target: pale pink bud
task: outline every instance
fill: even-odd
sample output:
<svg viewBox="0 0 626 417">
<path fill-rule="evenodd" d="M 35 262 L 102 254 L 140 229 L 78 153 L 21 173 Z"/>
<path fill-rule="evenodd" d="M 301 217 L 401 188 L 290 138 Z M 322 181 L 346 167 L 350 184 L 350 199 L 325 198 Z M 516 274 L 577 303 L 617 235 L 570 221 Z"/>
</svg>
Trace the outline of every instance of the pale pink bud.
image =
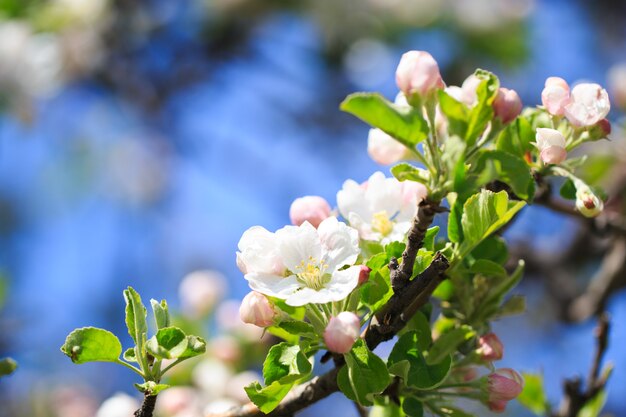
<svg viewBox="0 0 626 417">
<path fill-rule="evenodd" d="M 179 295 L 183 311 L 188 315 L 195 318 L 202 317 L 208 314 L 214 307 L 217 301 L 223 297 L 226 290 L 225 277 L 218 272 L 209 270 L 199 270 L 191 273 L 185 276 L 179 286 Z"/>
<path fill-rule="evenodd" d="M 536 135 L 536 143 L 540 153 L 540 157 L 543 162 L 547 164 L 558 164 L 564 161 L 567 156 L 566 147 L 566 142 L 564 137 L 558 130 L 546 128 L 537 128 Z"/>
<path fill-rule="evenodd" d="M 317 196 L 304 196 L 306 197 L 297 198 L 291 205 L 289 213 L 292 224 L 298 226 L 307 221 L 316 228 L 318 227 L 321 222 L 330 216 L 331 208 L 328 202 L 324 198 Z"/>
<path fill-rule="evenodd" d="M 604 207 L 603 201 L 594 194 L 590 189 L 586 188 L 582 188 L 576 191 L 576 207 L 578 211 L 586 217 L 595 217 L 601 213 Z"/>
<path fill-rule="evenodd" d="M 570 103 L 570 89 L 567 83 L 564 79 L 557 77 L 549 77 L 545 82 L 545 86 L 541 94 L 543 105 L 550 114 L 557 116 L 563 116 L 565 110 L 565 106 Z"/>
<path fill-rule="evenodd" d="M 504 401 L 509 401 L 516 398 L 523 391 L 524 382 L 523 377 L 513 369 L 507 368 L 501 368 L 487 376 L 487 386 L 488 402 Z"/>
<path fill-rule="evenodd" d="M 484 361 L 493 361 L 502 359 L 504 351 L 504 347 L 502 343 L 498 337 L 495 333 L 489 333 L 484 335 L 479 338 L 479 345 L 478 352 L 481 357 Z"/>
<path fill-rule="evenodd" d="M 580 127 L 591 126 L 606 117 L 610 110 L 610 103 L 608 93 L 600 85 L 593 83 L 582 83 L 577 85 L 572 89 L 571 96 L 571 102 L 565 106 L 565 115 L 572 125 Z"/>
<path fill-rule="evenodd" d="M 368 136 L 368 153 L 373 160 L 378 163 L 384 165 L 391 165 L 405 158 L 408 148 L 380 129 L 370 129 Z"/>
<path fill-rule="evenodd" d="M 403 54 L 396 71 L 396 82 L 400 90 L 407 96 L 418 94 L 423 96 L 438 88 L 443 88 L 444 84 L 440 74 L 438 65 L 434 58 L 427 52 L 423 51 L 410 51 Z"/>
<path fill-rule="evenodd" d="M 349 352 L 356 341 L 359 337 L 360 331 L 360 321 L 357 315 L 351 312 L 342 312 L 331 318 L 325 330 L 323 335 L 325 343 L 329 351 L 343 354 Z"/>
<path fill-rule="evenodd" d="M 369 280 L 369 277 L 372 269 L 365 265 L 361 265 L 359 274 L 358 283 L 359 286 L 363 284 Z"/>
<path fill-rule="evenodd" d="M 246 295 L 242 301 L 239 311 L 241 320 L 245 323 L 252 324 L 261 327 L 267 327 L 272 325 L 277 314 L 274 308 L 268 299 L 263 294 L 253 291 Z"/>
<path fill-rule="evenodd" d="M 502 400 L 493 400 L 495 401 L 490 401 L 487 403 L 488 407 L 492 412 L 499 413 L 503 413 L 505 410 L 508 403 L 508 401 Z"/>
<path fill-rule="evenodd" d="M 493 107 L 495 116 L 501 119 L 502 123 L 507 124 L 514 120 L 522 111 L 522 103 L 520 98 L 516 91 L 514 90 L 504 88 L 500 88 L 496 97 L 493 103 Z"/>
</svg>

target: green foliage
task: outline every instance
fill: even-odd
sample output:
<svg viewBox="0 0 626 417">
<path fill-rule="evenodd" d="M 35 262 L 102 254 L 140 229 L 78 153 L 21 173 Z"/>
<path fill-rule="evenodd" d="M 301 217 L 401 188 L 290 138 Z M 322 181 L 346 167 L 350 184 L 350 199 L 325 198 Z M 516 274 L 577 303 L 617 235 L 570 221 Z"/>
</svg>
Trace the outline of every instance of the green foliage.
<svg viewBox="0 0 626 417">
<path fill-rule="evenodd" d="M 165 389 L 170 388 L 170 385 L 164 384 L 159 384 L 153 381 L 148 381 L 141 384 L 134 384 L 135 387 L 141 392 L 148 395 L 154 396 L 158 394 Z"/>
<path fill-rule="evenodd" d="M 96 361 L 113 362 L 118 361 L 122 351 L 122 346 L 118 338 L 112 333 L 103 329 L 92 327 L 87 327 L 74 330 L 68 335 L 64 344 L 60 350 L 69 357 L 74 363 L 79 364 Z"/>
<path fill-rule="evenodd" d="M 429 365 L 433 365 L 444 361 L 449 355 L 453 354 L 462 343 L 472 338 L 476 335 L 475 331 L 470 327 L 466 325 L 457 328 L 451 329 L 440 336 L 431 347 L 428 351 L 428 355 L 426 357 L 426 363 Z"/>
<path fill-rule="evenodd" d="M 413 397 L 406 397 L 402 402 L 402 411 L 409 417 L 423 417 L 424 413 L 424 408 L 422 403 L 417 399 Z"/>
<path fill-rule="evenodd" d="M 258 381 L 253 383 L 243 388 L 252 402 L 264 413 L 269 413 L 277 407 L 285 396 L 289 393 L 293 385 L 294 384 L 282 384 L 277 381 L 263 388 Z"/>
<path fill-rule="evenodd" d="M 400 163 L 391 168 L 391 172 L 395 178 L 401 181 L 413 181 L 421 183 L 427 186 L 429 185 L 430 177 L 428 171 L 415 167 L 408 163 Z"/>
<path fill-rule="evenodd" d="M 408 147 L 413 148 L 419 143 L 426 139 L 428 132 L 428 127 L 426 122 L 420 112 L 410 107 L 400 106 L 390 102 L 378 93 L 356 93 L 348 96 L 340 105 L 340 109 L 344 111 L 352 114 L 369 124 L 380 129 Z"/>
<path fill-rule="evenodd" d="M 606 402 L 607 394 L 605 390 L 602 390 L 586 403 L 576 416 L 579 417 L 599 417 L 602 410 Z"/>
<path fill-rule="evenodd" d="M 340 389 L 346 396 L 364 406 L 368 406 L 373 404 L 373 394 L 381 393 L 389 384 L 390 380 L 389 372 L 383 360 L 369 350 L 363 341 L 359 340 L 355 344 L 350 352 L 344 355 L 346 361 L 346 365 L 339 372 L 337 381 Z"/>
<path fill-rule="evenodd" d="M 5 376 L 7 376 L 13 373 L 17 368 L 17 362 L 11 358 L 3 358 L 1 359 L 0 360 L 0 377 Z"/>
<path fill-rule="evenodd" d="M 170 326 L 170 320 L 168 306 L 166 300 L 161 300 L 161 303 L 151 298 L 150 302 L 155 320 L 156 328 L 159 329 L 165 328 Z"/>
<path fill-rule="evenodd" d="M 517 399 L 521 404 L 537 415 L 545 415 L 549 409 L 547 398 L 545 392 L 543 380 L 543 376 L 539 374 L 523 373 L 524 382 L 524 387 L 522 392 Z"/>
<path fill-rule="evenodd" d="M 444 381 L 450 371 L 452 360 L 451 355 L 445 355 L 438 363 L 428 364 L 418 342 L 418 334 L 415 332 L 408 332 L 400 337 L 389 356 L 387 364 L 391 374 L 401 377 L 408 386 L 420 389 L 431 389 L 436 387 Z"/>
</svg>

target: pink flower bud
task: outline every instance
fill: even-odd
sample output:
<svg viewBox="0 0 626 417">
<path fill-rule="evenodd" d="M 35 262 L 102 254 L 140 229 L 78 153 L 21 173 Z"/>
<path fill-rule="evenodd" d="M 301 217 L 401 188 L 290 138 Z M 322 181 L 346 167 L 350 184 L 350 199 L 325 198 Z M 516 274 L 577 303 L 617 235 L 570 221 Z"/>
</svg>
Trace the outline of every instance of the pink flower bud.
<svg viewBox="0 0 626 417">
<path fill-rule="evenodd" d="M 604 137 L 608 136 L 611 132 L 612 128 L 611 124 L 609 120 L 605 118 L 596 123 L 596 126 L 601 130 Z"/>
<path fill-rule="evenodd" d="M 324 198 L 317 196 L 304 196 L 306 197 L 297 198 L 291 205 L 289 213 L 292 224 L 298 226 L 307 221 L 316 228 L 318 227 L 321 222 L 330 216 L 331 208 L 328 202 Z"/>
<path fill-rule="evenodd" d="M 479 345 L 478 352 L 481 357 L 484 361 L 493 361 L 502 359 L 504 351 L 504 348 L 502 343 L 495 333 L 489 333 L 484 335 L 479 338 Z"/>
<path fill-rule="evenodd" d="M 277 314 L 274 308 L 268 299 L 263 294 L 253 291 L 246 295 L 242 301 L 239 311 L 241 320 L 245 323 L 253 324 L 259 327 L 267 327 L 272 325 Z"/>
<path fill-rule="evenodd" d="M 524 381 L 521 375 L 514 370 L 509 368 L 501 368 L 492 373 L 487 376 L 487 391 L 489 403 L 500 401 L 509 401 L 516 398 L 523 391 Z"/>
<path fill-rule="evenodd" d="M 582 83 L 577 85 L 572 89 L 571 96 L 571 102 L 565 106 L 565 115 L 570 122 L 575 126 L 582 127 L 591 126 L 606 117 L 610 110 L 610 103 L 608 93 L 600 85 L 593 83 Z"/>
<path fill-rule="evenodd" d="M 576 207 L 578 211 L 586 217 L 595 217 L 601 213 L 604 207 L 603 201 L 599 198 L 589 189 L 585 187 L 577 190 L 576 195 Z"/>
<path fill-rule="evenodd" d="M 503 413 L 505 410 L 508 403 L 508 401 L 502 400 L 496 400 L 494 401 L 490 401 L 487 403 L 488 407 L 492 412 L 499 413 Z"/>
<path fill-rule="evenodd" d="M 522 111 L 522 103 L 520 98 L 516 91 L 504 88 L 500 88 L 496 97 L 493 103 L 494 112 L 495 116 L 501 119 L 502 123 L 507 124 L 514 120 Z"/>
<path fill-rule="evenodd" d="M 409 51 L 402 55 L 401 59 L 396 71 L 396 82 L 400 90 L 407 96 L 418 94 L 423 96 L 438 88 L 443 88 L 444 84 L 440 74 L 438 65 L 434 58 L 427 52 L 421 51 Z"/>
<path fill-rule="evenodd" d="M 477 103 L 478 99 L 477 94 L 477 90 L 479 86 L 483 80 L 474 74 L 472 74 L 466 78 L 462 84 L 461 89 L 460 97 L 461 101 L 471 107 L 473 107 Z"/>
<path fill-rule="evenodd" d="M 567 83 L 564 79 L 557 77 L 549 77 L 545 82 L 545 86 L 541 94 L 543 105 L 550 114 L 557 116 L 563 116 L 565 110 L 565 106 L 570 103 L 570 89 Z"/>
<path fill-rule="evenodd" d="M 359 273 L 358 284 L 359 286 L 363 284 L 369 280 L 370 273 L 372 269 L 365 265 L 361 265 L 360 268 L 361 268 Z"/>
<path fill-rule="evenodd" d="M 359 337 L 360 329 L 360 321 L 356 314 L 349 312 L 342 312 L 331 318 L 325 330 L 323 337 L 329 351 L 342 354 L 349 352 L 356 341 Z"/>
<path fill-rule="evenodd" d="M 380 129 L 370 129 L 368 136 L 368 153 L 373 160 L 378 163 L 384 165 L 391 165 L 405 158 L 408 148 Z"/>
<path fill-rule="evenodd" d="M 547 164 L 558 164 L 564 161 L 567 156 L 567 152 L 565 148 L 566 144 L 565 138 L 563 136 L 560 132 L 554 129 L 544 128 L 537 128 L 536 135 L 536 143 L 540 153 L 540 157 L 543 162 Z"/>
</svg>

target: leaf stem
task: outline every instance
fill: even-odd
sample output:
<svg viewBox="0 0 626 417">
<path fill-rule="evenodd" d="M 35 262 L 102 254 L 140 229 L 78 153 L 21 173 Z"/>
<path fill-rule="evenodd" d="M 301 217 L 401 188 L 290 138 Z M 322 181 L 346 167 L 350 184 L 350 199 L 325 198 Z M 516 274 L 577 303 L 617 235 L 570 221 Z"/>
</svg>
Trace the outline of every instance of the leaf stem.
<svg viewBox="0 0 626 417">
<path fill-rule="evenodd" d="M 118 358 L 115 362 L 128 368 L 140 375 L 141 377 L 145 379 L 146 377 L 144 373 L 141 370 L 134 366 L 126 362 L 119 359 Z"/>
</svg>

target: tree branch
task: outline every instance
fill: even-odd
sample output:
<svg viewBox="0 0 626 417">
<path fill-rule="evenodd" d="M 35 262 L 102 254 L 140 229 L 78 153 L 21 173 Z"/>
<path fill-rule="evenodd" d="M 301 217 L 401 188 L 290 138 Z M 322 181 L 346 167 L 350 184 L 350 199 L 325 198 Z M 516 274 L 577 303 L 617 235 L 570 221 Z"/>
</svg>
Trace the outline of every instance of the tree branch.
<svg viewBox="0 0 626 417">
<path fill-rule="evenodd" d="M 153 395 L 145 394 L 143 402 L 140 409 L 136 410 L 134 413 L 134 417 L 152 417 L 154 410 L 156 402 L 157 396 Z"/>
</svg>

